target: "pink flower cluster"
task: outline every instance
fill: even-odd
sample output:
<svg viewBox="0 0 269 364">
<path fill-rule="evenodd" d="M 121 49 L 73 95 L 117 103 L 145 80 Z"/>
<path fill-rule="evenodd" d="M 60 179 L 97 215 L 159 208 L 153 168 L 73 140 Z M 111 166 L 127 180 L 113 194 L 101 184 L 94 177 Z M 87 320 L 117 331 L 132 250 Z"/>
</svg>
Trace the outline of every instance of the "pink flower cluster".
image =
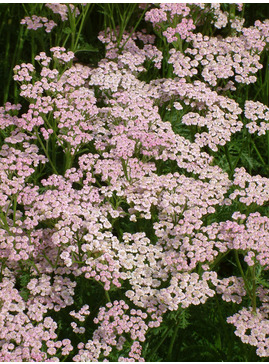
<svg viewBox="0 0 269 364">
<path fill-rule="evenodd" d="M 240 337 L 241 341 L 250 345 L 258 347 L 257 348 L 256 352 L 258 356 L 263 357 L 269 357 L 269 341 L 268 337 L 269 331 L 268 308 L 268 303 L 266 303 L 254 314 L 251 310 L 244 307 L 237 313 L 232 316 L 227 318 L 227 322 L 233 324 L 236 328 L 235 332 L 234 332 L 236 336 Z"/>
<path fill-rule="evenodd" d="M 185 113 L 180 121 L 186 125 L 193 125 L 197 126 L 198 131 L 195 135 L 195 142 L 201 147 L 208 145 L 213 151 L 218 151 L 218 145 L 225 145 L 230 139 L 232 134 L 241 130 L 244 124 L 238 119 L 242 111 L 238 104 L 232 99 L 219 94 L 214 89 L 214 91 L 204 83 L 197 80 L 192 83 L 186 81 L 185 77 L 181 77 L 173 80 L 164 80 L 156 82 L 155 89 L 153 96 L 161 104 L 173 98 L 188 106 L 191 106 L 192 111 Z M 181 68 L 177 68 L 178 75 L 182 76 L 194 72 L 186 62 Z"/>
<path fill-rule="evenodd" d="M 244 287 L 243 277 L 239 277 L 231 276 L 231 277 L 222 279 L 217 281 L 216 287 L 216 291 L 217 293 L 222 295 L 222 299 L 227 302 L 233 302 L 239 304 L 242 302 L 242 297 L 246 296 L 246 291 Z"/>
<path fill-rule="evenodd" d="M 238 199 L 242 203 L 248 206 L 252 204 L 262 205 L 268 201 L 269 197 L 269 182 L 268 178 L 259 175 L 253 176 L 246 172 L 245 168 L 241 167 L 235 169 L 233 185 L 237 188 L 230 194 L 229 198 L 232 200 Z"/>
<path fill-rule="evenodd" d="M 269 108 L 265 105 L 258 101 L 254 102 L 254 101 L 249 100 L 245 102 L 245 107 L 244 111 L 245 117 L 251 121 L 250 123 L 246 124 L 246 128 L 248 128 L 249 133 L 253 134 L 253 133 L 257 132 L 258 136 L 267 134 L 266 133 L 269 129 Z"/>
<path fill-rule="evenodd" d="M 185 52 L 193 56 L 193 59 L 197 61 L 199 65 L 204 66 L 201 74 L 205 82 L 206 82 L 213 86 L 217 86 L 220 79 L 228 79 L 234 76 L 235 82 L 248 84 L 256 82 L 256 77 L 255 75 L 262 66 L 259 62 L 260 58 L 259 54 L 263 49 L 265 44 L 260 34 L 255 43 L 249 44 L 249 39 L 254 32 L 255 35 L 255 27 L 253 30 L 248 32 L 245 31 L 243 35 L 226 38 L 223 38 L 203 36 L 201 33 L 193 34 L 189 37 L 189 41 L 191 42 L 192 48 L 187 48 Z"/>
<path fill-rule="evenodd" d="M 107 29 L 107 31 L 100 32 L 98 37 L 100 41 L 106 45 L 106 58 L 110 59 L 117 63 L 117 65 L 120 69 L 122 68 L 126 68 L 131 71 L 136 73 L 139 72 L 146 71 L 146 69 L 143 65 L 145 61 L 149 61 L 153 63 L 156 68 L 160 69 L 163 56 L 161 51 L 157 47 L 152 44 L 155 37 L 147 35 L 144 31 L 133 32 L 130 36 L 127 32 L 123 33 L 121 41 L 117 45 L 117 38 L 118 34 L 110 31 L 112 30 Z M 135 41 L 137 40 L 142 41 L 144 45 L 142 49 L 139 48 Z"/>
<path fill-rule="evenodd" d="M 119 352 L 127 343 L 127 339 L 126 334 L 129 334 L 133 342 L 130 349 L 128 361 L 145 361 L 141 356 L 141 347 L 140 342 L 145 342 L 145 334 L 147 330 L 147 326 L 144 321 L 148 315 L 140 310 L 131 309 L 128 315 L 129 306 L 122 300 L 120 301 L 115 301 L 112 303 L 107 303 L 105 307 L 100 308 L 98 315 L 93 321 L 100 326 L 93 332 L 93 339 L 88 341 L 86 344 L 82 343 L 78 344 L 79 352 L 73 359 L 75 361 L 99 361 L 100 359 L 108 357 L 114 346 Z M 119 357 L 119 362 L 126 359 Z"/>
<path fill-rule="evenodd" d="M 1 358 L 5 361 L 57 361 L 60 355 L 70 355 L 74 361 L 106 361 L 114 356 L 119 361 L 143 361 L 142 350 L 149 329 L 160 326 L 166 312 L 204 303 L 217 292 L 224 301 L 240 304 L 248 292 L 243 277 L 219 278 L 213 264 L 229 251 L 239 252 L 250 270 L 257 265 L 263 270 L 269 269 L 269 219 L 260 212 L 250 212 L 249 207 L 264 206 L 268 201 L 268 179 L 260 176 L 250 176 L 243 167 L 236 169 L 232 180 L 216 163 L 204 146 L 216 151 L 243 128 L 240 105 L 225 93 L 234 89 L 233 76 L 236 82 L 254 83 L 254 75 L 260 67 L 259 54 L 265 47 L 266 24 L 257 23 L 253 28 L 237 28 L 241 35 L 225 38 L 204 36 L 194 32 L 196 25 L 192 18 L 192 8 L 213 16 L 215 27 L 220 29 L 229 21 L 218 5 L 161 4 L 146 13 L 146 20 L 151 21 L 157 30 L 166 25 L 163 35 L 167 37 L 171 49 L 168 63 L 173 65 L 174 74 L 171 79 L 160 78 L 146 82 L 138 78 L 150 62 L 159 70 L 163 61 L 162 53 L 154 44 L 154 37 L 143 32 L 124 33 L 121 39 L 111 31 L 101 33 L 99 38 L 107 47 L 106 58 L 95 68 L 71 63 L 75 55 L 62 47 L 52 47 L 50 57 L 43 52 L 34 57 L 41 67 L 24 63 L 14 69 L 14 79 L 20 83 L 20 95 L 29 101 L 28 110 L 20 111 L 20 105 L 7 104 L 0 109 L 0 127 L 6 134 L 0 150 L 0 241 L 1 245 L 0 336 Z M 246 307 L 227 320 L 238 328 L 236 333 L 242 340 L 258 347 L 257 355 L 268 356 L 267 328 L 268 292 L 258 286 L 257 292 L 262 303 L 255 317 Z M 94 315 L 89 302 L 76 303 L 75 291 L 79 280 L 100 286 L 109 302 L 109 294 L 120 289 L 124 298 L 99 307 Z M 57 340 L 57 323 L 48 315 L 63 310 L 72 316 L 71 331 L 81 339 L 76 349 L 69 338 Z M 172 106 L 176 110 L 179 124 L 196 131 L 192 141 L 177 133 L 169 121 L 164 121 L 160 114 L 162 108 L 169 117 Z M 249 100 L 245 104 L 245 118 L 267 120 L 267 107 Z M 217 208 L 235 203 L 246 213 L 235 211 L 230 220 L 220 221 L 213 218 Z M 68 7 L 60 4 L 46 4 L 65 21 Z M 15 287 L 23 269 L 27 270 L 28 279 L 22 292 Z M 89 333 L 86 326 L 90 320 L 95 329 Z M 142 48 L 137 47 L 137 39 L 143 42 Z M 169 25 L 179 19 L 175 28 Z M 56 159 L 61 155 L 62 165 Z"/>
<path fill-rule="evenodd" d="M 179 16 L 186 17 L 190 12 L 190 8 L 185 4 L 173 4 L 161 3 L 160 5 L 159 3 L 159 8 L 154 8 L 148 11 L 145 15 L 145 20 L 150 22 L 155 26 L 159 23 L 165 22 L 169 19 L 171 21 L 175 18 L 173 17 Z"/>
<path fill-rule="evenodd" d="M 75 16 L 78 16 L 80 13 L 79 9 L 75 6 L 72 4 L 67 4 L 69 5 L 63 4 L 52 3 L 48 3 L 44 5 L 51 10 L 55 14 L 59 14 L 61 18 L 62 21 L 64 21 L 68 20 L 68 11 L 72 12 Z"/>
<path fill-rule="evenodd" d="M 207 10 L 213 13 L 213 22 L 214 26 L 218 29 L 224 28 L 227 25 L 228 21 L 228 15 L 230 15 L 226 12 L 223 12 L 220 8 L 221 4 L 219 3 L 212 3 L 214 4 L 210 4 L 210 9 Z"/>
<path fill-rule="evenodd" d="M 2 362 L 19 361 L 59 361 L 58 357 L 54 356 L 59 349 L 63 355 L 68 355 L 73 349 L 69 339 L 57 340 L 57 333 L 56 335 L 57 326 L 56 322 L 50 317 L 42 317 L 42 321 L 33 319 L 31 313 L 28 309 L 32 305 L 23 300 L 16 288 L 14 288 L 14 278 L 4 278 L 0 285 L 1 286 L 0 293 L 1 310 L 0 319 L 0 343 L 1 349 L 0 358 Z M 40 307 L 36 306 L 35 309 L 38 314 Z M 47 350 L 43 350 L 46 346 Z"/>
<path fill-rule="evenodd" d="M 269 255 L 268 248 L 269 224 L 269 220 L 267 216 L 262 216 L 259 212 L 251 213 L 247 216 L 239 212 L 235 212 L 232 217 L 234 221 L 229 220 L 218 224 L 215 223 L 214 239 L 218 239 L 218 243 L 215 245 L 220 247 L 222 252 L 229 250 L 234 250 L 239 251 L 243 254 L 245 262 L 251 267 L 258 263 L 266 270 L 268 269 Z M 239 281 L 238 281 L 233 284 L 238 287 Z M 209 229 L 205 228 L 201 229 L 205 231 Z M 228 285 L 229 280 L 225 281 Z M 233 281 L 233 277 L 229 278 Z"/>
<path fill-rule="evenodd" d="M 36 30 L 40 28 L 45 28 L 46 33 L 50 33 L 55 26 L 58 24 L 53 21 L 54 20 L 49 20 L 48 18 L 43 16 L 31 15 L 32 16 L 27 16 L 21 20 L 20 24 L 27 25 L 27 29 L 34 30 Z M 74 4 L 61 4 L 54 3 L 50 4 L 45 4 L 45 6 L 51 10 L 55 14 L 59 14 L 61 18 L 61 21 L 65 21 L 68 20 L 68 14 L 69 12 L 76 17 L 80 14 L 78 7 L 73 5 Z"/>
<path fill-rule="evenodd" d="M 52 20 L 49 20 L 45 17 L 35 16 L 37 15 L 31 15 L 33 16 L 29 17 L 28 16 L 21 20 L 21 24 L 25 24 L 27 25 L 27 29 L 36 30 L 44 27 L 46 32 L 49 33 L 50 33 L 53 28 L 58 25 Z"/>
</svg>

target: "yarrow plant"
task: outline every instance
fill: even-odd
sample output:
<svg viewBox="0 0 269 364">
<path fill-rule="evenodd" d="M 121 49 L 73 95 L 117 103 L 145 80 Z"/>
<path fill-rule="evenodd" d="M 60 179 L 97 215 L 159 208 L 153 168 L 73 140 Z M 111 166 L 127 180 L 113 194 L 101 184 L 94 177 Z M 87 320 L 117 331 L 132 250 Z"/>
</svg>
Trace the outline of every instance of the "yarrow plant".
<svg viewBox="0 0 269 364">
<path fill-rule="evenodd" d="M 257 137 L 268 137 L 268 106 L 256 100 L 242 99 L 238 93 L 242 88 L 255 83 L 263 66 L 262 57 L 268 46 L 269 21 L 257 21 L 253 26 L 245 27 L 241 3 L 226 11 L 218 4 L 156 4 L 143 9 L 151 33 L 144 29 L 119 30 L 108 28 L 99 32 L 99 40 L 105 45 L 106 53 L 96 67 L 74 62 L 77 41 L 73 39 L 69 50 L 63 45 L 51 46 L 49 54 L 43 51 L 35 55 L 33 63 L 23 63 L 14 67 L 14 80 L 19 83 L 21 97 L 28 107 L 7 102 L 0 109 L 1 146 L 0 197 L 0 357 L 1 361 L 149 361 L 171 359 L 180 333 L 189 326 L 192 311 L 215 300 L 230 312 L 224 319 L 231 325 L 242 342 L 254 346 L 258 357 L 269 357 L 268 299 L 269 229 L 268 209 L 269 185 L 267 174 L 255 174 L 241 162 L 241 152 L 235 155 L 230 152 L 233 141 L 242 137 L 253 147 L 262 163 L 265 157 L 256 145 Z M 46 4 L 64 23 L 70 16 L 73 22 L 80 13 L 76 5 Z M 48 33 L 55 24 L 44 17 L 32 16 L 21 21 L 33 30 L 44 26 Z M 168 357 L 158 357 L 158 348 L 168 339 Z"/>
</svg>

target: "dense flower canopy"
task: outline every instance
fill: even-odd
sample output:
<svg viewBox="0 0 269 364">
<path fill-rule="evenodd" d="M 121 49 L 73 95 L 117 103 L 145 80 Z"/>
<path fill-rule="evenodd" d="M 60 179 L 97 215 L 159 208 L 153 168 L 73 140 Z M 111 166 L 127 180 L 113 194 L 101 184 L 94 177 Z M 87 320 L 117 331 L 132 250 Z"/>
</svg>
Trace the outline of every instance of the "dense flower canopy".
<svg viewBox="0 0 269 364">
<path fill-rule="evenodd" d="M 245 28 L 243 18 L 230 18 L 218 4 L 161 4 L 146 11 L 145 20 L 151 24 L 156 36 L 140 30 L 122 33 L 120 41 L 115 30 L 109 29 L 100 32 L 99 39 L 106 47 L 106 56 L 94 67 L 73 62 L 76 54 L 62 46 L 51 47 L 49 55 L 42 51 L 35 56 L 35 63 L 23 63 L 14 67 L 14 80 L 20 84 L 20 96 L 28 101 L 27 108 L 7 103 L 0 109 L 0 129 L 6 133 L 0 148 L 0 258 L 1 262 L 0 303 L 0 361 L 57 361 L 65 356 L 75 361 L 144 361 L 143 346 L 151 329 L 162 327 L 168 314 L 202 304 L 219 294 L 223 301 L 239 304 L 238 312 L 227 318 L 227 322 L 235 326 L 235 333 L 243 342 L 257 347 L 257 356 L 269 357 L 268 326 L 268 290 L 255 274 L 267 274 L 269 259 L 269 221 L 263 209 L 268 204 L 269 186 L 267 177 L 250 173 L 242 166 L 235 168 L 229 174 L 213 157 L 240 132 L 261 136 L 268 133 L 268 106 L 258 101 L 246 100 L 243 104 L 234 96 L 240 86 L 256 83 L 258 71 L 262 68 L 261 55 L 268 45 L 269 22 L 257 21 L 251 28 Z M 167 65 L 171 71 L 170 76 L 142 80 L 149 66 L 159 73 L 165 60 L 161 49 L 154 44 L 157 35 L 163 37 L 169 46 Z M 106 299 L 92 305 L 88 300 L 76 299 L 78 291 L 96 283 Z M 61 4 L 45 4 L 65 22 L 71 14 L 75 19 L 80 13 L 78 7 Z M 44 17 L 34 16 L 21 20 L 31 31 L 44 26 L 47 33 L 57 24 Z M 223 276 L 218 270 L 218 262 L 234 252 L 238 275 Z M 229 26 L 232 31 L 228 37 L 204 35 L 199 31 L 203 17 L 218 30 Z M 69 313 L 69 332 L 59 338 L 57 316 L 61 312 Z M 176 131 L 173 123 L 161 114 L 162 109 L 169 115 L 176 113 L 181 129 L 192 132 L 192 137 Z M 229 211 L 229 217 L 218 219 L 219 209 Z M 254 278 L 249 285 L 242 267 Z M 19 282 L 22 275 L 26 282 Z M 90 320 L 92 327 L 86 330 Z"/>
</svg>

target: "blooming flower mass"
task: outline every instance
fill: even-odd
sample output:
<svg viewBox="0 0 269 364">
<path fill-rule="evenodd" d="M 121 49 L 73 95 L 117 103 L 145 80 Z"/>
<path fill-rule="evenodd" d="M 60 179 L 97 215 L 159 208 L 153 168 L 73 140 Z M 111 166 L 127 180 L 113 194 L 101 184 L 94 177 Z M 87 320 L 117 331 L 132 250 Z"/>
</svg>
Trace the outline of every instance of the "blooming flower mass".
<svg viewBox="0 0 269 364">
<path fill-rule="evenodd" d="M 14 81 L 18 83 L 21 104 L 6 102 L 0 109 L 0 349 L 0 361 L 164 361 L 173 359 L 175 343 L 201 307 L 217 302 L 226 330 L 232 330 L 238 342 L 252 346 L 257 357 L 269 358 L 268 292 L 269 236 L 268 202 L 269 198 L 268 160 L 269 132 L 269 106 L 249 91 L 248 98 L 241 95 L 268 74 L 263 69 L 264 54 L 268 51 L 269 21 L 258 21 L 247 27 L 241 11 L 243 4 L 162 4 L 137 5 L 144 27 L 123 28 L 109 26 L 98 33 L 98 40 L 106 51 L 96 66 L 76 60 L 78 42 L 71 37 L 73 24 L 80 24 L 78 39 L 83 39 L 81 31 L 90 4 L 45 4 L 46 16 L 31 14 L 20 21 L 30 34 L 41 32 L 55 41 L 47 52 L 43 50 L 34 55 L 31 63 L 24 62 L 14 67 Z M 168 345 L 168 358 L 161 357 L 158 344 L 161 340 Z M 58 44 L 56 34 L 65 27 L 66 41 Z"/>
</svg>

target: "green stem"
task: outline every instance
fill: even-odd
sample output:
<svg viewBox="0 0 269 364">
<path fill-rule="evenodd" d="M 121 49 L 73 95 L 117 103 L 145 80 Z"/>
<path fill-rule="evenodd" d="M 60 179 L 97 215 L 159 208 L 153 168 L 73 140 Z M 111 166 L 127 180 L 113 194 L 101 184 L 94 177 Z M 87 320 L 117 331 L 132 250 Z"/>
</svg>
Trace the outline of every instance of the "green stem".
<svg viewBox="0 0 269 364">
<path fill-rule="evenodd" d="M 105 291 L 105 296 L 107 300 L 107 302 L 111 302 L 111 300 L 109 294 L 107 290 L 103 290 Z M 105 288 L 104 287 L 103 283 L 99 281 L 94 281 L 98 283 L 103 287 L 101 288 Z M 95 278 L 91 279 L 94 280 L 94 279 Z"/>
<path fill-rule="evenodd" d="M 230 170 L 230 174 L 234 173 L 233 172 L 233 168 L 230 156 L 227 145 L 226 143 L 224 147 L 226 157 L 229 165 Z"/>
<path fill-rule="evenodd" d="M 136 24 L 130 33 L 128 37 L 122 46 L 121 49 L 123 49 L 125 45 L 131 37 L 132 35 L 135 31 L 138 26 L 143 18 L 145 13 L 148 9 L 146 7 L 138 20 Z"/>
<path fill-rule="evenodd" d="M 54 173 L 58 175 L 59 174 L 50 157 L 48 152 L 47 152 L 46 148 L 43 143 L 39 135 L 38 130 L 36 130 L 36 133 L 35 133 L 40 144 L 45 154 L 49 161 Z"/>
<path fill-rule="evenodd" d="M 16 219 L 17 202 L 17 193 L 14 197 L 13 210 L 13 226 L 15 225 Z"/>
<path fill-rule="evenodd" d="M 51 137 L 52 155 L 53 164 L 55 165 L 56 163 L 56 141 L 64 150 L 64 144 L 62 140 L 58 137 L 57 132 L 57 122 L 54 118 L 53 121 L 53 126 L 49 121 L 49 120 L 51 117 L 51 112 L 48 116 L 48 117 L 45 115 L 42 116 L 48 129 L 52 129 L 54 131 Z"/>
<path fill-rule="evenodd" d="M 248 283 L 246 279 L 245 275 L 240 262 L 238 252 L 236 249 L 234 252 L 237 265 L 239 269 L 241 275 L 243 279 L 245 287 L 247 291 L 249 297 L 252 301 L 252 293 L 249 288 Z"/>
<path fill-rule="evenodd" d="M 77 44 L 78 46 L 79 39 L 82 29 L 83 28 L 86 17 L 90 9 L 91 5 L 95 5 L 93 4 L 86 4 L 85 9 L 85 11 L 83 8 L 82 15 L 82 19 L 80 23 L 80 26 L 78 31 L 76 40 L 74 46 L 74 50 L 78 49 L 77 48 Z M 92 6 L 92 8 L 91 11 L 93 8 Z"/>
<path fill-rule="evenodd" d="M 176 339 L 179 328 L 180 320 L 177 323 L 176 330 L 175 328 L 172 339 L 170 343 L 168 351 L 168 355 L 167 356 L 169 361 L 171 361 L 172 357 L 172 355 L 175 339 Z"/>
<path fill-rule="evenodd" d="M 268 129 L 266 133 L 267 135 L 267 148 L 268 162 L 268 166 L 269 164 L 269 133 Z"/>
<path fill-rule="evenodd" d="M 69 21 L 71 32 L 71 45 L 70 47 L 71 51 L 74 51 L 75 38 L 76 30 L 75 13 L 73 12 L 72 11 L 69 4 L 67 4 L 68 10 L 68 15 Z"/>
<path fill-rule="evenodd" d="M 70 149 L 69 147 L 65 153 L 65 165 L 64 174 L 65 172 L 65 171 L 71 168 L 73 158 L 72 157 L 70 150 Z"/>
<path fill-rule="evenodd" d="M 9 64 L 9 75 L 7 79 L 7 83 L 4 86 L 5 93 L 4 96 L 4 104 L 7 100 L 9 95 L 10 84 L 12 80 L 13 69 L 15 65 L 16 60 L 19 60 L 21 55 L 22 47 L 23 49 L 24 39 L 26 38 L 28 31 L 28 29 L 24 30 L 22 26 L 19 29 L 19 33 L 18 35 L 16 44 L 15 49 L 13 47 L 12 52 L 13 56 L 12 57 L 11 64 Z M 17 101 L 17 95 L 15 94 L 17 89 L 17 83 L 15 83 L 14 90 L 14 97 L 16 103 Z M 6 59 L 6 63 L 7 61 L 7 57 Z"/>
<path fill-rule="evenodd" d="M 256 313 L 256 308 L 257 304 L 256 299 L 256 278 L 255 269 L 256 269 L 255 265 L 251 267 L 252 286 L 252 311 L 255 315 Z"/>
<path fill-rule="evenodd" d="M 108 302 L 112 302 L 111 301 L 109 294 L 107 290 L 105 290 L 105 295 Z"/>
<path fill-rule="evenodd" d="M 58 251 L 57 257 L 55 263 L 55 267 L 57 268 L 60 255 L 61 250 L 59 246 Z"/>
<path fill-rule="evenodd" d="M 110 28 L 114 30 L 114 33 L 116 37 L 116 25 L 114 19 L 113 12 L 114 14 L 114 5 L 116 4 L 107 4 L 108 10 L 109 8 L 110 16 Z M 120 41 L 118 38 L 117 41 L 118 47 L 120 42 Z"/>
<path fill-rule="evenodd" d="M 9 226 L 7 222 L 6 215 L 2 212 L 4 211 L 0 211 L 0 216 L 2 220 L 4 228 L 9 232 L 10 230 L 9 231 Z"/>
<path fill-rule="evenodd" d="M 29 262 L 31 265 L 36 271 L 40 276 L 40 272 L 35 263 L 31 260 Z"/>
<path fill-rule="evenodd" d="M 46 260 L 47 260 L 51 267 L 55 269 L 56 268 L 51 261 L 43 251 L 43 255 Z"/>
<path fill-rule="evenodd" d="M 169 346 L 167 358 L 168 357 L 169 360 L 172 354 L 173 346 L 179 329 L 179 325 L 181 321 L 180 319 L 180 315 L 182 311 L 182 310 L 180 307 L 177 312 L 177 317 L 176 328 L 173 335 L 172 340 Z M 171 331 L 172 330 L 173 330 L 175 326 L 173 325 L 171 326 L 167 326 L 166 331 L 165 329 L 164 335 L 161 340 L 158 344 L 154 349 L 152 353 L 153 356 L 156 352 L 157 352 L 159 348 L 163 343 L 164 342 Z"/>
<path fill-rule="evenodd" d="M 167 327 L 165 331 L 164 335 L 161 341 L 160 340 L 157 346 L 155 346 L 155 347 L 153 351 L 152 350 L 152 355 L 153 355 L 157 352 L 159 348 L 163 343 L 167 337 L 170 331 L 171 331 L 171 327 Z"/>
<path fill-rule="evenodd" d="M 129 181 L 128 170 L 127 171 L 128 161 L 126 160 L 123 159 L 125 158 L 121 158 L 122 165 L 125 177 L 127 181 Z"/>
<path fill-rule="evenodd" d="M 220 253 L 217 257 L 213 262 L 211 266 L 210 264 L 211 272 L 213 269 L 214 271 L 216 267 L 225 256 L 230 253 L 230 250 L 228 250 L 224 253 Z"/>
<path fill-rule="evenodd" d="M 255 142 L 251 139 L 251 143 L 252 143 L 257 154 L 263 165 L 267 165 L 266 164 L 259 151 L 256 146 Z"/>
<path fill-rule="evenodd" d="M 227 332 L 226 325 L 227 325 L 226 321 L 223 316 L 223 311 L 221 306 L 219 302 L 219 298 L 218 295 L 215 295 L 215 300 L 218 313 L 220 321 L 221 330 L 224 336 L 224 338 L 223 339 L 227 341 L 227 345 L 229 349 L 230 349 L 232 341 L 231 342 L 229 335 L 228 337 Z M 230 354 L 230 350 L 227 351 L 228 355 Z M 221 341 L 220 342 L 221 344 Z"/>
<path fill-rule="evenodd" d="M 235 18 L 236 4 L 231 4 L 229 5 L 230 9 L 229 8 L 230 12 L 229 10 L 230 15 L 230 18 L 233 19 Z"/>
<path fill-rule="evenodd" d="M 1 263 L 0 278 L 0 284 L 2 281 L 3 275 L 3 271 L 6 265 L 5 264 L 6 260 L 7 262 L 7 258 L 4 258 Z"/>
</svg>

